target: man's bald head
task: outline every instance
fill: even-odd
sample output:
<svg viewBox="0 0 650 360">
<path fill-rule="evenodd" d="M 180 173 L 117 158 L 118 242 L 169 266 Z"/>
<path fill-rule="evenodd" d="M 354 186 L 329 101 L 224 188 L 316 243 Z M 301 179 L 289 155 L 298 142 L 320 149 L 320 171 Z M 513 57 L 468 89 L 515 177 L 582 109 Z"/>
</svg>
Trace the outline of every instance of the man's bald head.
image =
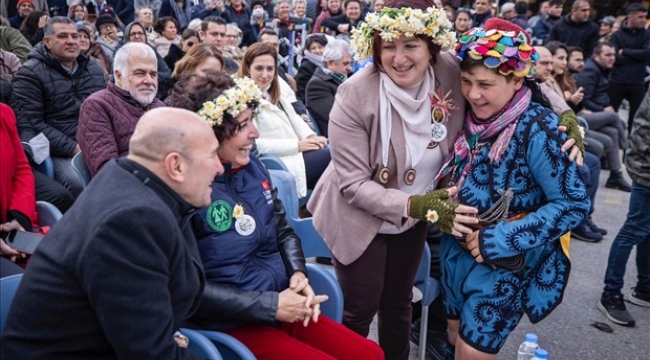
<svg viewBox="0 0 650 360">
<path fill-rule="evenodd" d="M 551 52 L 546 48 L 542 46 L 536 46 L 535 48 L 539 55 L 538 63 L 535 66 L 536 74 L 535 72 L 535 77 L 542 82 L 548 80 L 552 76 L 553 66 L 553 58 Z"/>
<path fill-rule="evenodd" d="M 140 164 L 150 170 L 186 201 L 196 207 L 202 207 L 210 204 L 211 184 L 215 176 L 224 171 L 217 154 L 218 142 L 209 124 L 198 115 L 188 110 L 164 107 L 151 110 L 144 114 L 139 121 L 131 138 L 128 158 Z"/>
</svg>

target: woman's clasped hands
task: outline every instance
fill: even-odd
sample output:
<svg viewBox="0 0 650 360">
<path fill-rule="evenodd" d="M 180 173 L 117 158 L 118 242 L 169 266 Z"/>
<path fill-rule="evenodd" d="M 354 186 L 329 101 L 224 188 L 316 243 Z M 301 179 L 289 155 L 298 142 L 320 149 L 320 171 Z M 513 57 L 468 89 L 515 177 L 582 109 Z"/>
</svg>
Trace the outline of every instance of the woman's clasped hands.
<svg viewBox="0 0 650 360">
<path fill-rule="evenodd" d="M 312 322 L 317 322 L 320 314 L 320 303 L 328 300 L 328 295 L 316 295 L 310 285 L 307 277 L 301 272 L 296 272 L 291 276 L 289 286 L 290 287 L 279 293 L 278 308 L 276 318 L 278 321 L 290 323 L 301 321 L 303 322 L 303 326 L 307 327 L 311 318 Z"/>
<path fill-rule="evenodd" d="M 313 135 L 299 141 L 298 148 L 299 152 L 304 152 L 309 151 L 318 150 L 327 146 L 327 138 L 321 136 L 317 136 Z"/>
</svg>

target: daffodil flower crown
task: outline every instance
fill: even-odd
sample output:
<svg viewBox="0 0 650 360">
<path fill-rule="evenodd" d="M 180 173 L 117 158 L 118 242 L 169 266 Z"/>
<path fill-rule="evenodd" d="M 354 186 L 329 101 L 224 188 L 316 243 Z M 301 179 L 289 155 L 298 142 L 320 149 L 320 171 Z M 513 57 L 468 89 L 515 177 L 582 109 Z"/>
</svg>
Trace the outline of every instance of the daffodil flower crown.
<svg viewBox="0 0 650 360">
<path fill-rule="evenodd" d="M 235 119 L 240 113 L 249 108 L 251 103 L 258 102 L 262 97 L 262 92 L 253 80 L 247 77 L 232 77 L 236 85 L 226 90 L 214 100 L 205 102 L 197 114 L 207 121 L 210 126 L 221 125 L 223 122 L 223 118 L 226 113 Z"/>
<path fill-rule="evenodd" d="M 473 28 L 462 35 L 456 47 L 456 52 L 458 57 L 461 61 L 468 56 L 472 59 L 477 60 L 482 60 L 485 66 L 493 69 L 497 68 L 500 73 L 505 76 L 512 74 L 517 77 L 533 76 L 535 72 L 534 66 L 540 57 L 535 48 L 528 43 L 528 37 L 524 32 L 506 31 L 492 29 L 487 31 L 481 28 Z"/>
<path fill-rule="evenodd" d="M 379 12 L 372 12 L 367 14 L 364 21 L 352 31 L 351 47 L 355 54 L 355 59 L 362 60 L 372 55 L 373 39 L 375 32 L 379 32 L 383 41 L 391 41 L 403 35 L 410 37 L 420 34 L 430 37 L 435 44 L 439 45 L 445 50 L 454 47 L 456 40 L 456 34 L 452 29 L 452 24 L 447 17 L 444 10 L 431 7 L 425 10 L 408 8 L 384 8 Z"/>
</svg>

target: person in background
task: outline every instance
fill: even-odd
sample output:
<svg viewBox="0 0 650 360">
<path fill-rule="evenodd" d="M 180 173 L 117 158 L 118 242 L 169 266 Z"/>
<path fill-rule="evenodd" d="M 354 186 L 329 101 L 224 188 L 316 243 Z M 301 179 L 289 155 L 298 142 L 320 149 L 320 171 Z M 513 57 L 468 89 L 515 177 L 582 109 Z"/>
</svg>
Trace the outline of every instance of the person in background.
<svg viewBox="0 0 650 360">
<path fill-rule="evenodd" d="M 472 22 L 472 15 L 470 9 L 457 9 L 453 25 L 453 28 L 456 33 L 458 39 L 467 31 L 471 28 Z"/>
<path fill-rule="evenodd" d="M 214 45 L 219 51 L 223 51 L 227 30 L 227 24 L 226 20 L 220 17 L 208 16 L 201 23 L 201 29 L 199 32 L 202 42 Z M 228 74 L 232 74 L 236 73 L 240 66 L 232 59 L 224 56 L 222 60 L 226 61 L 223 64 L 224 71 Z"/>
<path fill-rule="evenodd" d="M 206 43 L 201 43 L 193 46 L 179 62 L 175 66 L 172 78 L 177 80 L 184 76 L 188 76 L 188 74 L 201 75 L 218 75 L 223 74 L 224 60 L 219 50 L 214 45 Z"/>
<path fill-rule="evenodd" d="M 41 11 L 33 11 L 28 15 L 20 26 L 20 30 L 24 37 L 29 41 L 32 46 L 34 46 L 43 40 L 44 34 L 43 29 L 49 18 L 47 14 Z"/>
<path fill-rule="evenodd" d="M 197 359 L 175 334 L 185 321 L 204 305 L 207 285 L 190 222 L 197 209 L 210 205 L 211 181 L 224 170 L 216 151 L 220 145 L 209 125 L 195 113 L 180 109 L 153 109 L 139 120 L 130 142 L 128 156 L 112 161 L 98 174 L 75 204 L 48 234 L 31 259 L 13 301 L 2 336 L 0 355 L 3 359 L 19 358 L 44 359 L 59 357 L 72 360 L 92 357 L 118 359 Z M 74 323 L 60 320 L 74 318 Z"/>
<path fill-rule="evenodd" d="M 526 31 L 527 33 L 532 34 L 532 28 L 528 20 L 527 13 L 529 9 L 528 1 L 524 0 L 518 0 L 515 4 L 514 11 L 515 15 L 508 20 L 512 22 Z"/>
<path fill-rule="evenodd" d="M 98 63 L 105 73 L 106 79 L 110 73 L 111 75 L 112 64 L 106 54 L 105 54 L 101 45 L 95 42 L 95 27 L 91 24 L 86 22 L 84 23 L 77 23 L 76 28 L 79 34 L 79 44 L 81 53 L 86 55 Z"/>
<path fill-rule="evenodd" d="M 328 29 L 335 35 L 350 35 L 352 30 L 357 27 L 359 23 L 363 21 L 364 9 L 364 5 L 361 0 L 345 0 L 344 5 L 344 13 L 339 15 L 333 16 L 323 21 L 321 25 Z"/>
<path fill-rule="evenodd" d="M 166 16 L 158 19 L 154 28 L 158 35 L 153 38 L 152 44 L 157 52 L 164 58 L 168 54 L 170 45 L 173 44 L 180 45 L 180 36 L 178 33 L 178 22 L 172 17 Z"/>
<path fill-rule="evenodd" d="M 161 7 L 162 1 L 163 0 L 134 0 L 134 7 L 136 11 L 136 22 L 137 20 L 137 13 L 139 9 L 147 8 L 152 10 L 153 14 L 158 14 Z"/>
<path fill-rule="evenodd" d="M 359 359 L 380 360 L 384 358 L 379 347 L 320 314 L 320 303 L 327 300 L 327 296 L 316 295 L 309 283 L 300 241 L 287 224 L 283 206 L 264 166 L 250 151 L 259 133 L 252 121 L 261 97 L 261 91 L 250 78 L 232 78 L 223 75 L 216 77 L 211 76 L 183 78 L 176 85 L 184 87 L 179 103 L 170 104 L 197 111 L 212 128 L 220 144 L 217 154 L 226 170 L 214 178 L 212 184 L 211 203 L 199 211 L 192 223 L 208 284 L 215 285 L 210 297 L 219 300 L 214 303 L 211 319 L 195 315 L 191 322 L 203 329 L 218 329 L 238 339 L 258 358 L 345 359 Z"/>
<path fill-rule="evenodd" d="M 69 7 L 68 13 L 68 17 L 75 22 L 83 22 L 87 20 L 87 10 L 82 1 L 78 3 Z"/>
<path fill-rule="evenodd" d="M 177 29 L 181 31 L 184 30 L 192 19 L 191 14 L 191 10 L 193 2 L 189 0 L 163 0 L 159 11 L 156 18 L 163 18 L 161 17 L 169 16 L 175 19 L 177 23 Z"/>
<path fill-rule="evenodd" d="M 647 151 L 650 140 L 650 90 L 645 96 L 634 118 L 629 143 L 625 159 L 626 168 L 633 181 L 627 218 L 625 222 L 611 245 L 604 281 L 605 285 L 598 307 L 610 321 L 623 326 L 635 326 L 635 320 L 627 310 L 622 292 L 627 264 L 633 248 L 636 246 L 637 283 L 628 299 L 630 303 L 644 307 L 650 307 L 650 228 L 647 224 L 650 220 L 650 214 L 647 210 L 647 205 L 650 201 L 650 158 Z"/>
<path fill-rule="evenodd" d="M 326 28 L 322 24 L 325 20 L 338 15 L 342 15 L 343 13 L 340 0 L 327 0 L 327 7 L 323 9 L 316 19 L 314 23 L 314 27 L 313 28 L 312 33 L 321 33 L 326 32 Z"/>
<path fill-rule="evenodd" d="M 251 14 L 249 22 L 251 26 L 253 38 L 257 41 L 260 33 L 266 28 L 266 24 L 269 20 L 269 16 L 264 9 L 263 0 L 255 0 L 251 2 Z"/>
<path fill-rule="evenodd" d="M 203 0 L 203 2 L 199 2 L 191 8 L 191 19 L 198 19 L 202 20 L 209 16 L 214 16 L 224 18 L 228 22 L 230 22 L 230 16 L 226 9 L 225 5 L 223 0 Z"/>
<path fill-rule="evenodd" d="M 373 0 L 371 3 L 369 8 L 371 12 L 379 12 L 385 5 L 385 0 Z"/>
<path fill-rule="evenodd" d="M 138 121 L 145 112 L 155 108 L 165 106 L 163 102 L 155 98 L 158 90 L 157 67 L 158 61 L 154 50 L 147 43 L 129 42 L 116 51 L 113 68 L 113 74 L 114 82 L 109 82 L 107 88 L 91 95 L 81 104 L 77 134 L 77 139 L 92 178 L 109 160 L 124 156 L 129 152 L 129 142 Z"/>
<path fill-rule="evenodd" d="M 627 9 L 627 17 L 620 29 L 612 34 L 611 41 L 616 53 L 616 60 L 610 73 L 609 86 L 609 96 L 612 107 L 617 112 L 623 100 L 627 100 L 629 104 L 628 125 L 628 131 L 631 131 L 633 119 L 643 99 L 643 94 L 647 86 L 643 75 L 650 62 L 650 30 L 645 28 L 645 24 L 649 9 L 637 3 L 630 5 Z"/>
<path fill-rule="evenodd" d="M 329 115 L 334 104 L 335 98 L 338 88 L 347 78 L 352 69 L 353 53 L 346 41 L 337 39 L 333 39 L 325 47 L 322 58 L 322 66 L 318 67 L 306 87 L 306 103 L 310 113 L 316 122 L 321 132 L 321 136 L 328 137 Z"/>
<path fill-rule="evenodd" d="M 541 2 L 538 13 L 532 16 L 528 19 L 528 21 L 531 27 L 534 28 L 538 22 L 543 16 L 548 14 L 548 11 L 550 7 L 549 3 L 551 2 L 548 0 L 546 0 Z"/>
<path fill-rule="evenodd" d="M 154 17 L 152 9 L 144 7 L 145 8 L 140 8 L 136 10 L 136 21 L 141 24 L 144 28 L 147 36 L 147 40 L 151 45 L 153 41 L 157 34 L 154 28 Z"/>
<path fill-rule="evenodd" d="M 472 26 L 482 27 L 485 22 L 490 18 L 494 16 L 491 8 L 491 4 L 489 0 L 476 0 L 474 3 L 475 13 L 473 17 Z"/>
<path fill-rule="evenodd" d="M 253 33 L 253 27 L 251 24 L 251 9 L 244 0 L 231 0 L 226 8 L 230 18 L 230 21 L 236 24 L 243 33 L 243 38 L 240 45 L 245 48 L 257 41 L 256 37 Z"/>
<path fill-rule="evenodd" d="M 613 26 L 617 19 L 613 16 L 606 16 L 599 21 L 599 33 L 600 39 L 599 37 L 599 42 L 608 42 L 613 32 Z"/>
<path fill-rule="evenodd" d="M 379 342 L 389 360 L 405 360 L 409 358 L 413 287 L 427 232 L 427 221 L 433 221 L 444 231 L 459 235 L 472 232 L 462 224 L 475 224 L 477 219 L 463 214 L 475 213 L 475 209 L 454 203 L 448 198 L 455 193 L 455 189 L 428 192 L 445 155 L 451 150 L 451 142 L 432 133 L 432 98 L 440 97 L 436 121 L 443 123 L 449 134 L 456 134 L 462 127 L 465 104 L 461 97 L 458 65 L 452 54 L 446 50 L 455 43 L 455 35 L 444 10 L 435 8 L 432 1 L 388 0 L 384 8 L 374 19 L 370 17 L 353 32 L 352 48 L 358 60 L 373 56 L 373 64 L 365 68 L 339 86 L 333 107 L 329 114 L 328 137 L 331 144 L 332 161 L 322 176 L 307 205 L 313 216 L 314 227 L 325 240 L 332 253 L 334 266 L 344 294 L 344 309 L 343 324 L 360 335 L 367 336 L 375 314 L 379 317 Z M 422 11 L 423 15 L 416 32 L 410 26 L 390 24 L 408 24 L 414 9 Z M 429 31 L 433 23 L 438 24 L 436 34 Z M 381 32 L 390 32 L 391 38 L 382 38 Z M 413 31 L 413 37 L 404 34 Z"/>
<path fill-rule="evenodd" d="M 512 2 L 507 2 L 500 6 L 500 8 L 499 17 L 506 20 L 510 20 L 516 16 L 515 8 L 515 4 Z"/>
<path fill-rule="evenodd" d="M 31 12 L 35 11 L 34 4 L 32 0 L 18 0 L 17 6 L 18 12 L 12 17 L 9 20 L 11 26 L 16 29 L 20 29 L 20 27 L 23 22 Z"/>
<path fill-rule="evenodd" d="M 244 50 L 240 49 L 240 44 L 243 37 L 241 30 L 233 23 L 228 23 L 226 29 L 226 34 L 223 49 L 222 47 L 223 56 L 233 60 L 235 63 L 240 64 L 244 54 Z"/>
<path fill-rule="evenodd" d="M 36 205 L 34 176 L 24 153 L 16 126 L 16 118 L 11 108 L 6 103 L 0 103 L 0 158 L 2 165 L 0 173 L 0 278 L 24 272 L 15 263 L 24 259 L 25 254 L 11 247 L 4 241 L 11 231 L 31 231 L 36 219 Z"/>
<path fill-rule="evenodd" d="M 598 25 L 590 20 L 591 4 L 586 0 L 575 0 L 572 4 L 570 13 L 566 15 L 559 21 L 553 25 L 544 43 L 555 40 L 561 42 L 568 46 L 578 46 L 582 48 L 586 57 L 591 56 L 598 41 L 599 37 L 599 29 Z"/>
<path fill-rule="evenodd" d="M 314 74 L 317 68 L 323 65 L 323 57 L 322 59 L 323 52 L 328 42 L 327 38 L 323 35 L 319 34 L 312 34 L 307 37 L 303 51 L 303 56 L 301 64 L 295 77 L 297 87 L 296 96 L 305 104 L 305 90 L 308 83 Z"/>
<path fill-rule="evenodd" d="M 305 25 L 305 28 L 308 33 L 312 33 L 311 32 L 312 25 L 314 20 L 306 16 L 307 4 L 306 0 L 293 0 L 293 8 L 291 13 L 291 17 L 293 17 L 299 21 L 301 25 Z"/>
<path fill-rule="evenodd" d="M 187 29 L 182 32 L 179 46 L 173 43 L 170 46 L 168 55 L 164 57 L 164 60 L 167 65 L 169 69 L 174 69 L 177 62 L 185 56 L 185 55 L 192 47 L 200 42 L 198 32 L 190 29 Z"/>
<path fill-rule="evenodd" d="M 32 47 L 28 40 L 22 35 L 18 29 L 11 27 L 5 18 L 0 17 L 0 49 L 13 53 L 20 59 L 21 63 L 24 63 L 27 59 Z"/>
<path fill-rule="evenodd" d="M 94 41 L 99 44 L 112 64 L 114 54 L 116 50 L 121 44 L 121 40 L 118 33 L 118 23 L 116 19 L 109 14 L 101 14 L 95 22 L 95 27 L 100 36 Z"/>
<path fill-rule="evenodd" d="M 22 65 L 19 58 L 14 54 L 10 52 L 0 49 L 0 77 L 1 77 L 11 82 L 15 75 L 18 70 Z"/>
<path fill-rule="evenodd" d="M 308 189 L 313 189 L 330 161 L 330 151 L 327 145 L 327 139 L 317 135 L 295 111 L 290 101 L 283 92 L 277 71 L 278 65 L 277 54 L 275 48 L 267 44 L 261 43 L 255 43 L 248 48 L 237 76 L 244 77 L 250 77 L 257 85 L 263 93 L 263 98 L 260 103 L 258 115 L 254 118 L 254 124 L 259 128 L 260 136 L 256 143 L 260 154 L 276 154 L 295 178 L 298 197 L 305 197 Z"/>
<path fill-rule="evenodd" d="M 80 104 L 91 94 L 107 87 L 103 71 L 99 65 L 80 52 L 78 31 L 71 19 L 62 16 L 50 18 L 45 27 L 45 36 L 43 42 L 34 47 L 29 59 L 17 73 L 13 83 L 15 93 L 19 103 L 28 119 L 32 122 L 36 133 L 43 132 L 50 144 L 50 155 L 53 159 L 55 170 L 55 179 L 68 188 L 75 198 L 81 193 L 83 186 L 71 163 L 72 157 L 81 151 L 76 139 Z"/>
<path fill-rule="evenodd" d="M 541 14 L 539 19 L 535 25 L 533 25 L 533 34 L 537 45 L 541 45 L 545 42 L 547 38 L 549 33 L 555 24 L 562 19 L 563 5 L 564 7 L 565 0 L 548 0 L 548 10 L 546 14 Z"/>
<path fill-rule="evenodd" d="M 572 76 L 580 72 L 584 67 L 584 58 L 583 53 L 581 48 L 577 47 L 568 47 L 568 57 L 567 68 Z"/>
</svg>

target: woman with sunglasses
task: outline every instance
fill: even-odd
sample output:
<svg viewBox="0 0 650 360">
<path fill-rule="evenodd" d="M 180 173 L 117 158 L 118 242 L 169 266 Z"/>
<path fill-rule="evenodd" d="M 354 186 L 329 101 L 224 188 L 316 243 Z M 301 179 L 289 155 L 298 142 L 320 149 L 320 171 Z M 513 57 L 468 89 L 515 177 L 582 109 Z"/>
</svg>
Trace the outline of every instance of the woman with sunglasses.
<svg viewBox="0 0 650 360">
<path fill-rule="evenodd" d="M 164 61 L 171 70 L 173 70 L 177 62 L 185 56 L 185 55 L 194 45 L 199 43 L 199 35 L 197 31 L 189 29 L 187 29 L 182 32 L 180 40 L 180 44 L 171 43 L 168 54 L 164 57 Z"/>
</svg>

